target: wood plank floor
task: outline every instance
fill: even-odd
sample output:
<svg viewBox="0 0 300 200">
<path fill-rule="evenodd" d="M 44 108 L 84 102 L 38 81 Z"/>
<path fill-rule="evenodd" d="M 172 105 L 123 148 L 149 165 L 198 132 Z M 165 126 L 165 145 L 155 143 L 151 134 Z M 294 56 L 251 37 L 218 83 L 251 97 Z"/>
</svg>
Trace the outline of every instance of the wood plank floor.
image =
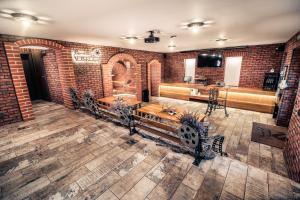
<svg viewBox="0 0 300 200">
<path fill-rule="evenodd" d="M 300 199 L 300 185 L 287 178 L 281 150 L 250 142 L 250 137 L 252 121 L 273 123 L 269 115 L 245 111 L 230 109 L 230 118 L 223 118 L 221 111 L 217 111 L 208 119 L 211 125 L 210 134 L 223 133 L 226 137 L 226 151 L 231 155 L 227 157 L 217 157 L 213 160 L 202 161 L 199 167 L 192 166 L 193 157 L 176 153 L 165 147 L 157 146 L 154 142 L 143 139 L 138 136 L 129 137 L 127 130 L 110 122 L 95 119 L 87 114 L 77 111 L 69 110 L 60 105 L 48 102 L 34 104 L 35 120 L 8 125 L 0 128 L 0 199 L 95 199 L 99 200 L 106 199 L 199 199 Z M 185 105 L 190 109 L 197 109 L 203 112 L 204 106 L 198 103 L 191 104 L 179 101 L 173 103 Z M 160 98 L 154 101 L 171 102 L 166 99 Z"/>
</svg>

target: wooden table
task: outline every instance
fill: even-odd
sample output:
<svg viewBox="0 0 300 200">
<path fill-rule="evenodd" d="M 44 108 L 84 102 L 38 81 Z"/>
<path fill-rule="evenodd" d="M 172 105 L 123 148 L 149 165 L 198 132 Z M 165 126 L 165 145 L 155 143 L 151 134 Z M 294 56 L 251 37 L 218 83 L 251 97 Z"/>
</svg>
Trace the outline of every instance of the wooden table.
<svg viewBox="0 0 300 200">
<path fill-rule="evenodd" d="M 162 112 L 163 106 L 158 104 L 147 104 L 147 105 L 142 107 L 137 110 L 137 115 L 140 115 L 138 116 L 146 118 L 150 118 L 153 120 L 161 122 L 162 121 L 166 120 L 172 122 L 179 123 L 179 119 L 178 118 L 184 111 L 182 108 L 176 107 L 176 114 L 174 115 L 169 115 L 168 113 Z M 201 114 L 200 119 L 201 122 L 203 122 L 205 117 L 205 115 L 203 114 Z"/>
<path fill-rule="evenodd" d="M 141 107 L 141 103 L 143 102 L 136 100 L 136 98 L 132 97 L 123 97 L 124 103 L 128 105 L 129 106 L 134 107 L 132 108 L 137 109 Z M 102 105 L 103 105 L 107 107 L 111 107 L 116 101 L 117 97 L 113 96 L 109 96 L 111 97 L 107 97 L 96 100 Z"/>
</svg>

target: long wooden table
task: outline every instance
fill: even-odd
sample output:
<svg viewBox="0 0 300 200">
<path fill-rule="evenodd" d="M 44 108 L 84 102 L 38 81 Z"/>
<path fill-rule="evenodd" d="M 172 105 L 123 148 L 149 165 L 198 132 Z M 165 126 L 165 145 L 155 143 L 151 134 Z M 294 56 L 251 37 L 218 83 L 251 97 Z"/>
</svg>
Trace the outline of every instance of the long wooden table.
<svg viewBox="0 0 300 200">
<path fill-rule="evenodd" d="M 129 106 L 134 108 L 137 109 L 141 107 L 141 103 L 143 102 L 137 100 L 136 98 L 132 97 L 123 97 L 124 103 Z M 115 102 L 116 104 L 117 97 L 115 96 L 109 96 L 111 97 L 107 97 L 96 100 L 102 105 L 103 105 L 107 107 L 111 107 Z"/>
<path fill-rule="evenodd" d="M 176 107 L 176 113 L 175 115 L 171 115 L 167 113 L 163 112 L 163 105 L 157 104 L 149 104 L 147 105 L 142 107 L 137 110 L 137 115 L 141 117 L 147 118 L 151 118 L 153 120 L 161 122 L 161 121 L 166 120 L 172 122 L 179 123 L 179 116 L 184 113 L 184 110 L 178 107 Z M 205 116 L 203 113 L 200 117 L 200 121 L 204 121 Z"/>
</svg>

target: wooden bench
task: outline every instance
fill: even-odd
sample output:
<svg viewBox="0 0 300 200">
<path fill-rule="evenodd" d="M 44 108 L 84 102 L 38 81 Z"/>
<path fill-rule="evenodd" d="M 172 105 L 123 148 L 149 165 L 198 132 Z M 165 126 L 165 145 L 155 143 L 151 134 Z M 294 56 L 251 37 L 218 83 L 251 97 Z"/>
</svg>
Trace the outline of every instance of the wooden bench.
<svg viewBox="0 0 300 200">
<path fill-rule="evenodd" d="M 116 121 L 125 126 L 129 129 L 129 135 L 138 134 L 145 138 L 151 139 L 160 144 L 171 148 L 182 153 L 189 153 L 195 157 L 194 165 L 199 165 L 202 159 L 211 159 L 218 153 L 222 155 L 227 155 L 223 152 L 222 148 L 224 137 L 220 135 L 208 137 L 208 128 L 202 122 L 205 116 L 200 117 L 202 118 L 194 117 L 191 121 L 191 116 L 186 117 L 189 119 L 184 122 L 175 121 L 177 126 L 173 124 L 171 125 L 155 120 L 144 118 L 143 116 L 135 115 L 131 107 L 126 105 L 121 102 L 115 102 L 117 103 L 111 107 L 116 110 L 107 109 L 107 106 L 99 104 L 93 97 L 91 93 L 85 92 L 83 96 L 83 101 L 81 102 L 78 97 L 75 90 L 70 90 L 74 104 L 82 104 L 76 108 L 82 108 L 86 109 L 97 118 L 105 118 L 114 121 Z M 159 115 L 160 119 L 163 115 Z"/>
</svg>

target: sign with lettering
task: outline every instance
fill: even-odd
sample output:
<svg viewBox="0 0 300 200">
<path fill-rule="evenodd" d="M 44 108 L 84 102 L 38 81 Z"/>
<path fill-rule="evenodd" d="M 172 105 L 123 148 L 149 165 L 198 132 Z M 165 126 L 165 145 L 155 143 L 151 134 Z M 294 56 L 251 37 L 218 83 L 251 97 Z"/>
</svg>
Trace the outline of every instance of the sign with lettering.
<svg viewBox="0 0 300 200">
<path fill-rule="evenodd" d="M 90 51 L 78 50 L 72 50 L 72 59 L 74 63 L 78 63 L 80 64 L 84 63 L 89 64 L 100 64 L 100 50 L 97 48 L 95 48 Z"/>
</svg>

